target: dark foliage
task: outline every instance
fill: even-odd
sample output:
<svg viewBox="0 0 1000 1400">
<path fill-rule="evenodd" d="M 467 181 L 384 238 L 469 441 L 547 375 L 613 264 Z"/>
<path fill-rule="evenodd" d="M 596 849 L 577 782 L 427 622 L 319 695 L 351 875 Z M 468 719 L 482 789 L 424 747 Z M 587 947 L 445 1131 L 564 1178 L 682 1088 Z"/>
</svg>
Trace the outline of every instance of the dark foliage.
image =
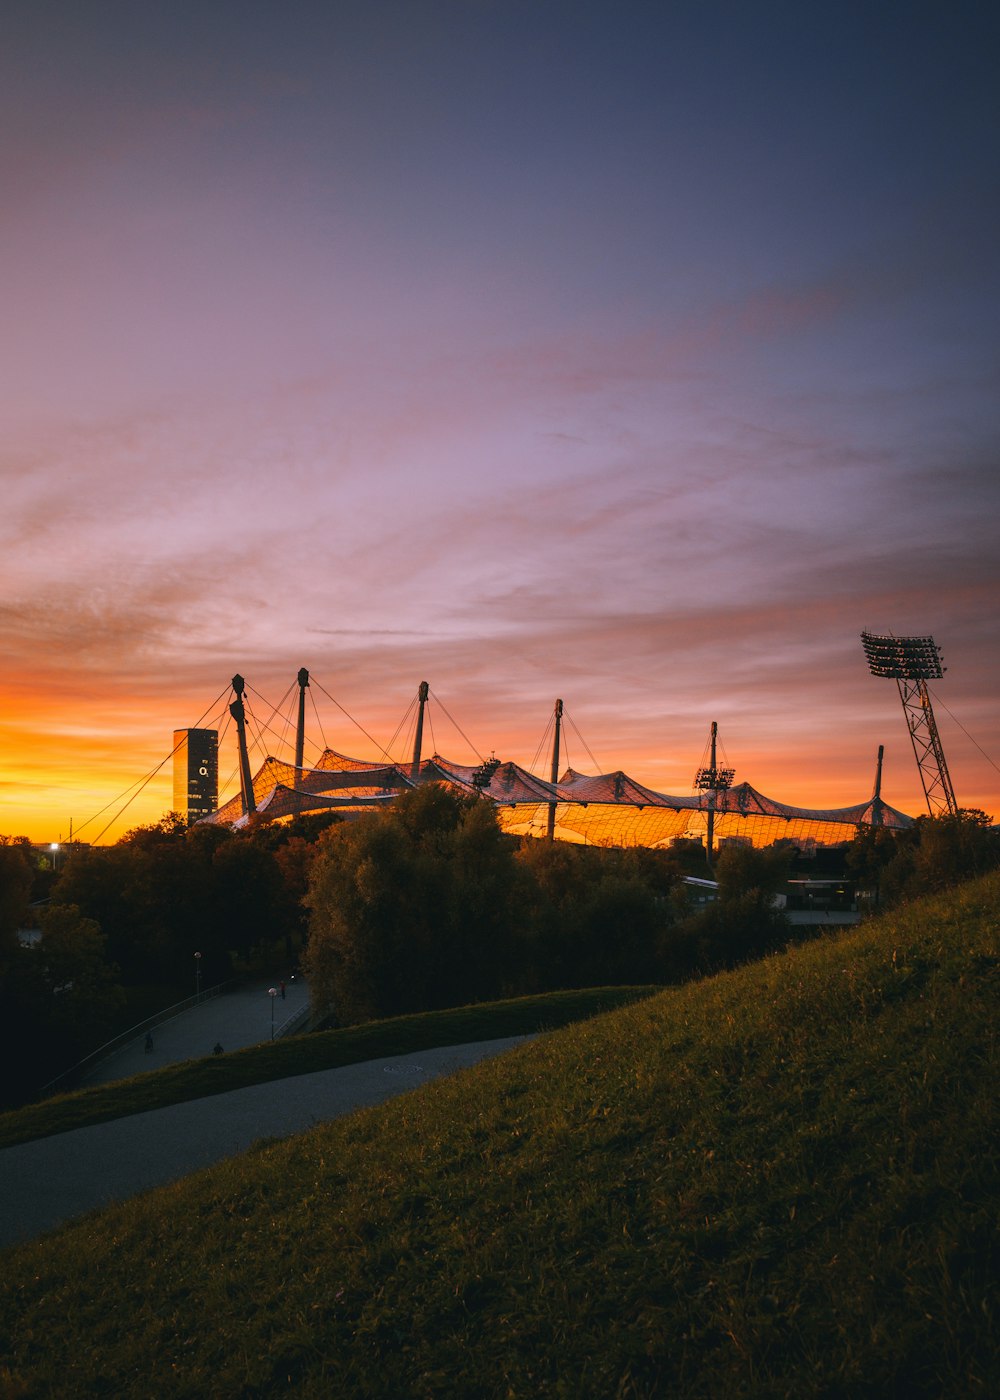
<svg viewBox="0 0 1000 1400">
<path fill-rule="evenodd" d="M 260 956 L 283 942 L 286 961 L 305 934 L 303 898 L 311 852 L 300 824 L 297 838 L 283 827 L 236 836 L 217 826 L 188 827 L 172 813 L 159 822 L 134 829 L 112 847 L 75 849 L 51 887 L 51 900 L 41 917 L 41 938 L 33 946 L 20 947 L 16 934 L 27 918 L 29 898 L 39 890 L 37 865 L 29 842 L 0 837 L 0 1033 L 5 1062 L 4 1103 L 18 1103 L 127 1025 L 195 990 L 195 953 L 204 988 L 232 976 L 234 957 Z"/>
<path fill-rule="evenodd" d="M 515 844 L 499 830 L 492 808 L 481 800 L 458 797 L 442 786 L 428 785 L 404 796 L 388 812 L 331 829 L 321 840 L 310 883 L 311 934 L 305 962 L 316 1002 L 334 1006 L 344 1023 L 460 1004 L 495 996 L 509 970 L 516 873 Z"/>
<path fill-rule="evenodd" d="M 441 787 L 425 787 L 403 797 L 392 809 L 333 830 L 318 845 L 308 899 L 311 911 L 307 970 L 316 1003 L 333 1010 L 343 1024 L 501 996 L 618 983 L 675 981 L 743 961 L 786 944 L 790 928 L 773 900 L 786 875 L 789 855 L 736 848 L 720 859 L 720 901 L 705 914 L 689 914 L 680 886 L 681 874 L 674 853 L 644 849 L 597 848 L 534 840 L 516 842 L 502 833 L 490 804 L 458 796 Z"/>
<path fill-rule="evenodd" d="M 891 908 L 919 897 L 948 889 L 1000 866 L 1000 835 L 991 824 L 991 818 L 979 809 L 962 809 L 955 816 L 921 817 L 907 830 L 894 833 L 868 827 L 859 830 L 847 853 L 848 870 L 858 879 L 867 883 L 873 893 L 873 902 L 884 908 Z"/>
<path fill-rule="evenodd" d="M 666 965 L 672 980 L 735 966 L 787 946 L 792 931 L 788 920 L 775 901 L 788 876 L 792 854 L 783 848 L 756 848 L 748 846 L 726 846 L 717 858 L 718 899 L 705 909 L 680 920 L 666 941 Z"/>
</svg>

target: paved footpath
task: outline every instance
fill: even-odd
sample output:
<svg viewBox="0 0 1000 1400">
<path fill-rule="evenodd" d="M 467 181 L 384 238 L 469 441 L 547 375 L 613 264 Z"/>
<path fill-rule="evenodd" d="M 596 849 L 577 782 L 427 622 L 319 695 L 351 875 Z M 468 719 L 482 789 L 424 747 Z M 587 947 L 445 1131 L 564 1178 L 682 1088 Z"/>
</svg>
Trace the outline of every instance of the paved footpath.
<svg viewBox="0 0 1000 1400">
<path fill-rule="evenodd" d="M 242 1151 L 261 1138 L 287 1136 L 359 1108 L 381 1102 L 405 1090 L 508 1050 L 527 1037 L 512 1037 L 380 1059 L 356 1065 L 292 1077 L 138 1114 L 0 1150 L 0 1247 L 28 1239 L 82 1213 L 166 1183 Z"/>
<path fill-rule="evenodd" d="M 270 1039 L 272 1008 L 275 1030 L 309 1004 L 308 986 L 304 980 L 287 977 L 284 997 L 270 998 L 268 986 L 280 987 L 280 979 L 248 984 L 205 1000 L 153 1028 L 153 1050 L 149 1054 L 144 1051 L 145 1032 L 95 1066 L 82 1080 L 85 1085 L 101 1084 L 190 1059 L 210 1055 L 216 1043 L 220 1043 L 225 1051 L 241 1049 Z"/>
</svg>

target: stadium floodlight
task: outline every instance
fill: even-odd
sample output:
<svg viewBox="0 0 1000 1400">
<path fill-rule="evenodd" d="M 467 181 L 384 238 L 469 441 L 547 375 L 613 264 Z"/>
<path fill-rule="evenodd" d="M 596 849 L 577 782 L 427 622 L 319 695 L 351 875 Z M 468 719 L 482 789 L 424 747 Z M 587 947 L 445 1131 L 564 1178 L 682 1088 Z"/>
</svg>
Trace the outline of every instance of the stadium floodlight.
<svg viewBox="0 0 1000 1400">
<path fill-rule="evenodd" d="M 697 771 L 694 782 L 694 787 L 699 790 L 725 790 L 731 788 L 735 774 L 735 770 L 731 768 L 701 768 Z"/>
<path fill-rule="evenodd" d="M 878 677 L 912 680 L 941 679 L 944 669 L 941 664 L 941 652 L 931 637 L 902 637 L 885 636 L 862 632 L 862 641 L 871 673 Z"/>
<path fill-rule="evenodd" d="M 473 773 L 471 777 L 471 784 L 476 791 L 481 794 L 490 785 L 493 776 L 501 765 L 501 761 L 492 755 L 490 759 L 483 762 Z"/>
<path fill-rule="evenodd" d="M 941 663 L 941 652 L 931 636 L 903 637 L 874 634 L 865 631 L 860 635 L 872 676 L 896 680 L 930 816 L 957 815 L 958 808 L 932 708 L 927 681 L 941 678 L 945 669 Z"/>
<path fill-rule="evenodd" d="M 709 745 L 710 749 L 708 765 L 698 768 L 694 781 L 695 789 L 707 793 L 707 798 L 702 800 L 707 816 L 707 863 L 710 873 L 712 868 L 714 841 L 714 823 L 719 791 L 726 792 L 732 785 L 736 770 L 728 767 L 719 767 L 717 763 L 717 747 L 718 725 L 714 720 L 711 724 Z"/>
</svg>

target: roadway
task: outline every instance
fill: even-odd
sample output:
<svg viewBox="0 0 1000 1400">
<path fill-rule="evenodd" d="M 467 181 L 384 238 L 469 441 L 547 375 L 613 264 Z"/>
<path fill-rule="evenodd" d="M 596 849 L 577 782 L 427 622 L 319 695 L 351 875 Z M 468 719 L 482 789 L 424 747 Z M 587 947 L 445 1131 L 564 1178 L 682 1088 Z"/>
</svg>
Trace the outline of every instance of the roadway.
<svg viewBox="0 0 1000 1400">
<path fill-rule="evenodd" d="M 0 1248 L 25 1240 L 83 1214 L 164 1184 L 243 1151 L 260 1138 L 286 1136 L 380 1101 L 514 1047 L 524 1036 L 418 1052 L 269 1082 L 70 1131 L 0 1150 Z M 269 997 L 268 986 L 280 986 L 280 979 L 246 985 L 205 1000 L 152 1029 L 153 1051 L 146 1053 L 144 1032 L 96 1066 L 83 1082 L 91 1086 L 212 1054 L 216 1042 L 229 1052 L 270 1040 L 272 1011 L 275 1029 L 309 1005 L 307 983 L 287 978 L 284 999 Z"/>
</svg>

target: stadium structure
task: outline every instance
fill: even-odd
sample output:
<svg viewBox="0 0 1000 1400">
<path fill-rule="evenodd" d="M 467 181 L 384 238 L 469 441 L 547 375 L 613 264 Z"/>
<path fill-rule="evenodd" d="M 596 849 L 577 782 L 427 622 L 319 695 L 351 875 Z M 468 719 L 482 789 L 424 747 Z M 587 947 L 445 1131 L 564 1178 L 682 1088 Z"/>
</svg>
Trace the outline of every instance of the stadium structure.
<svg viewBox="0 0 1000 1400">
<path fill-rule="evenodd" d="M 733 770 L 715 765 L 716 726 L 712 727 L 711 762 L 697 772 L 692 796 L 672 796 L 650 789 L 620 770 L 589 777 L 569 766 L 560 771 L 561 700 L 556 700 L 550 777 L 546 781 L 514 762 L 492 758 L 476 766 L 459 764 L 437 753 L 426 759 L 421 754 L 424 709 L 430 691 L 423 681 L 417 693 L 418 714 L 412 761 L 364 761 L 326 747 L 312 767 L 303 763 L 305 693 L 310 675 L 304 668 L 298 674 L 299 696 L 294 763 L 268 756 L 252 775 L 246 738 L 245 682 L 240 675 L 233 678 L 234 701 L 228 706 L 237 728 L 241 781 L 239 794 L 201 820 L 240 829 L 255 821 L 288 820 L 307 813 L 332 812 L 348 818 L 390 805 L 404 791 L 432 781 L 494 803 L 501 826 L 510 833 L 597 845 L 663 847 L 679 840 L 701 840 L 709 851 L 733 839 L 764 847 L 784 838 L 804 847 L 840 845 L 850 841 L 861 825 L 902 831 L 914 820 L 881 799 L 881 749 L 873 795 L 851 806 L 833 809 L 799 808 L 766 796 L 746 781 L 733 785 Z"/>
</svg>

